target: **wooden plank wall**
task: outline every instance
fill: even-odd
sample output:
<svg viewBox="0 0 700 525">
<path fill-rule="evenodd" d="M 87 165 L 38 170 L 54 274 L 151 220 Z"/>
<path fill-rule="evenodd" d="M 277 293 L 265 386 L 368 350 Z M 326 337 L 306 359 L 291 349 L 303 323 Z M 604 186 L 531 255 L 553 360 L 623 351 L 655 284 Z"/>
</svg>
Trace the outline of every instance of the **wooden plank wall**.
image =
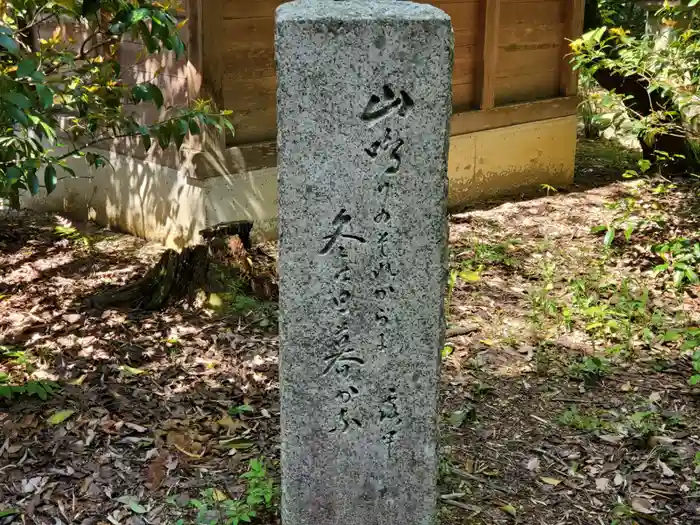
<svg viewBox="0 0 700 525">
<path fill-rule="evenodd" d="M 480 0 L 418 0 L 424 3 L 429 3 L 443 10 L 451 16 L 454 31 L 455 41 L 454 72 L 453 79 L 453 105 L 455 112 L 472 109 L 475 104 L 477 92 L 476 83 L 477 48 L 480 36 L 479 25 Z"/>
<path fill-rule="evenodd" d="M 221 19 L 221 29 L 219 33 L 206 32 L 203 38 L 217 40 L 220 56 L 220 69 L 222 76 L 220 97 L 222 106 L 234 112 L 234 124 L 237 130 L 233 144 L 244 144 L 275 140 L 276 136 L 276 84 L 274 50 L 274 12 L 282 0 L 221 0 L 221 10 L 214 15 Z M 209 45 L 205 61 L 217 45 Z"/>
<path fill-rule="evenodd" d="M 575 88 L 570 75 L 564 71 L 565 37 L 576 36 L 577 10 L 582 0 L 423 0 L 443 9 L 452 17 L 455 34 L 455 69 L 453 83 L 453 100 L 455 112 L 489 108 L 504 104 L 545 99 L 572 93 Z M 202 34 L 205 84 L 219 86 L 212 94 L 220 105 L 233 111 L 237 133 L 230 144 L 247 144 L 276 140 L 276 85 L 274 55 L 274 13 L 281 0 L 208 0 L 201 15 L 208 20 Z"/>
<path fill-rule="evenodd" d="M 563 56 L 565 3 L 572 0 L 501 0 L 501 16 L 499 27 L 495 90 L 496 104 L 522 102 L 558 96 L 559 88 L 560 70 Z"/>
</svg>

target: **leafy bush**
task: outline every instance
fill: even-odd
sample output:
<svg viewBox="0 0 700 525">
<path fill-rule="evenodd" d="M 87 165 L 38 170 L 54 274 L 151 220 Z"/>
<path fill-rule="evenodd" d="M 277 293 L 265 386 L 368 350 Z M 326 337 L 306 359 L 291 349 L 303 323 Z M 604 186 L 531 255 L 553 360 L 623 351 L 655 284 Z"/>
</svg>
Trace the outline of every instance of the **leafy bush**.
<svg viewBox="0 0 700 525">
<path fill-rule="evenodd" d="M 200 134 L 207 126 L 232 128 L 226 113 L 214 113 L 206 101 L 196 101 L 191 108 L 175 110 L 169 107 L 168 118 L 151 125 L 140 123 L 136 111 L 127 109 L 147 102 L 163 108 L 165 98 L 157 85 L 147 82 L 130 85 L 124 83 L 117 52 L 120 42 L 127 37 L 142 43 L 148 54 L 172 51 L 178 59 L 185 54 L 185 46 L 178 34 L 181 27 L 166 3 L 149 0 L 73 0 L 50 2 L 43 0 L 9 0 L 2 3 L 4 17 L 0 21 L 0 198 L 7 198 L 17 207 L 21 190 L 37 195 L 42 184 L 49 193 L 55 189 L 60 175 L 76 176 L 67 161 L 73 158 L 84 158 L 89 165 L 98 168 L 108 164 L 107 159 L 89 148 L 114 139 L 137 136 L 148 151 L 154 141 L 164 149 L 174 144 L 179 148 L 187 136 Z M 74 42 L 64 27 L 79 24 L 88 31 L 82 42 Z M 39 27 L 55 29 L 49 38 L 39 39 Z"/>
<path fill-rule="evenodd" d="M 691 16 L 688 28 L 674 20 L 683 17 L 682 8 L 666 4 L 657 16 L 664 19 L 670 35 L 661 46 L 655 36 L 641 33 L 635 19 L 628 16 L 617 16 L 606 11 L 606 7 L 620 8 L 621 4 L 632 3 L 608 1 L 602 2 L 596 16 L 588 17 L 606 25 L 592 29 L 571 44 L 573 66 L 581 72 L 582 85 L 589 86 L 593 77 L 620 100 L 617 104 L 605 105 L 606 116 L 597 120 L 590 114 L 595 104 L 589 103 L 583 107 L 588 127 L 611 126 L 622 135 L 630 134 L 639 138 L 646 155 L 660 165 L 685 166 L 698 166 L 699 159 L 693 146 L 699 139 L 697 123 L 700 106 L 698 87 L 700 83 L 700 31 L 697 27 L 697 19 Z"/>
<path fill-rule="evenodd" d="M 569 375 L 575 378 L 583 380 L 587 382 L 593 382 L 605 376 L 610 371 L 610 365 L 608 360 L 604 358 L 596 356 L 587 356 L 573 363 L 569 367 Z"/>
<path fill-rule="evenodd" d="M 698 275 L 698 267 L 700 264 L 700 243 L 686 239 L 676 239 L 656 245 L 652 248 L 653 253 L 664 261 L 653 269 L 656 274 L 669 273 L 673 276 L 673 283 L 676 287 L 680 288 L 688 284 L 696 284 L 700 283 Z"/>
</svg>

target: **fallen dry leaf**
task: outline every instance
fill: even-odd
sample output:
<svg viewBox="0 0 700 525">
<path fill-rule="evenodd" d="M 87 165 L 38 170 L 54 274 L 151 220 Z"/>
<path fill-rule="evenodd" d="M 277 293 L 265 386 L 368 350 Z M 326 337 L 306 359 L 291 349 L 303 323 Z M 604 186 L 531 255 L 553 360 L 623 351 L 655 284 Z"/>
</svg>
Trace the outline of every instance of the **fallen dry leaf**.
<svg viewBox="0 0 700 525">
<path fill-rule="evenodd" d="M 540 477 L 540 480 L 544 483 L 555 486 L 559 485 L 562 481 L 558 479 L 549 477 Z"/>
<path fill-rule="evenodd" d="M 151 490 L 155 490 L 160 487 L 167 473 L 167 469 L 166 464 L 169 459 L 169 454 L 165 451 L 161 451 L 149 464 L 146 477 L 147 481 L 146 485 Z"/>
<path fill-rule="evenodd" d="M 528 461 L 527 465 L 527 469 L 531 471 L 535 471 L 539 469 L 540 461 L 538 457 L 533 457 Z"/>
<path fill-rule="evenodd" d="M 52 416 L 47 419 L 47 422 L 52 425 L 57 425 L 65 421 L 73 415 L 76 411 L 69 409 L 65 409 L 67 410 L 62 410 L 55 412 Z"/>
<path fill-rule="evenodd" d="M 658 464 L 660 468 L 664 477 L 674 477 L 675 475 L 674 471 L 673 470 L 669 468 L 667 464 L 660 460 L 659 459 Z"/>
<path fill-rule="evenodd" d="M 649 500 L 639 497 L 635 497 L 637 498 L 632 498 L 631 503 L 631 508 L 636 512 L 643 514 L 653 514 L 654 512 L 652 509 L 652 504 Z"/>
</svg>

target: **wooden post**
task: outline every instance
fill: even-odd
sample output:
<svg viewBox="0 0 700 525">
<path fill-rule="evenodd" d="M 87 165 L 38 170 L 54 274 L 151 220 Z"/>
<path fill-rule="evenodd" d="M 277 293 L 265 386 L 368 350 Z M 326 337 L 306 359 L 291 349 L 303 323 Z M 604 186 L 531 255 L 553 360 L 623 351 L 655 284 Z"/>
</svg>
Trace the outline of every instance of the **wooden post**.
<svg viewBox="0 0 700 525">
<path fill-rule="evenodd" d="M 211 99 L 219 110 L 220 100 L 217 100 L 215 85 L 220 84 L 221 80 L 212 78 L 212 64 L 218 64 L 219 55 L 205 52 L 207 45 L 213 39 L 218 37 L 218 25 L 221 0 L 186 0 L 186 10 L 188 35 L 187 44 L 187 82 L 188 100 L 192 102 L 200 98 Z M 217 150 L 225 150 L 225 133 L 212 129 L 207 129 L 197 136 L 190 136 L 185 147 L 195 153 L 210 148 Z"/>
<path fill-rule="evenodd" d="M 500 0 L 481 0 L 480 20 L 483 31 L 481 43 L 481 59 L 478 64 L 477 79 L 478 100 L 480 109 L 489 109 L 495 107 L 495 84 L 498 53 L 498 35 L 500 27 Z"/>
<path fill-rule="evenodd" d="M 203 6 L 202 0 L 189 0 L 186 4 L 186 14 L 188 21 L 188 40 L 187 44 L 188 62 L 188 93 L 191 100 L 199 98 L 202 87 L 202 71 L 203 67 L 202 44 L 203 35 L 202 28 Z"/>
<path fill-rule="evenodd" d="M 564 0 L 565 4 L 564 19 L 564 36 L 562 46 L 562 55 L 560 77 L 560 96 L 571 96 L 576 95 L 578 86 L 578 73 L 574 71 L 568 55 L 570 54 L 570 42 L 581 35 L 583 28 L 584 20 L 585 0 Z"/>
</svg>

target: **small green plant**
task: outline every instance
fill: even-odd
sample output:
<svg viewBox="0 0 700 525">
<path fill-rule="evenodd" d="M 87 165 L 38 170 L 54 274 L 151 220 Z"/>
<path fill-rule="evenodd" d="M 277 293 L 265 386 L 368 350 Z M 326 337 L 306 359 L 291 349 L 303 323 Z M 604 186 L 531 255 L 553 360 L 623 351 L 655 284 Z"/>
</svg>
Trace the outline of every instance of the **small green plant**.
<svg viewBox="0 0 700 525">
<path fill-rule="evenodd" d="M 658 275 L 663 274 L 671 275 L 673 284 L 677 288 L 682 288 L 690 284 L 700 284 L 700 279 L 698 276 L 698 268 L 700 264 L 700 243 L 681 238 L 652 246 L 652 252 L 664 262 L 658 265 L 654 269 L 654 273 Z"/>
<path fill-rule="evenodd" d="M 254 409 L 250 406 L 245 404 L 243 405 L 233 406 L 229 407 L 228 411 L 229 415 L 233 416 L 237 416 L 246 413 L 250 413 L 254 411 Z"/>
<path fill-rule="evenodd" d="M 79 247 L 90 248 L 92 243 L 89 237 L 81 233 L 69 220 L 59 216 L 56 216 L 56 220 L 58 224 L 54 227 L 54 232 L 59 236 L 69 241 L 73 244 Z"/>
<path fill-rule="evenodd" d="M 513 253 L 520 242 L 517 238 L 496 244 L 484 243 L 477 241 L 466 251 L 457 256 L 464 268 L 471 269 L 498 265 L 506 267 L 511 267 L 515 266 L 517 262 L 513 255 Z"/>
<path fill-rule="evenodd" d="M 569 375 L 574 378 L 583 380 L 587 382 L 594 382 L 600 379 L 610 372 L 610 361 L 602 357 L 592 356 L 586 356 L 575 362 L 569 366 Z"/>
<path fill-rule="evenodd" d="M 700 382 L 700 349 L 695 349 L 691 357 L 692 361 L 692 365 L 694 373 L 691 376 L 688 383 L 692 386 L 698 385 Z M 689 342 L 697 347 L 700 346 L 700 341 L 693 339 L 689 339 L 683 344 L 688 344 Z"/>
<path fill-rule="evenodd" d="M 625 426 L 630 434 L 637 438 L 645 440 L 651 436 L 662 433 L 664 425 L 662 419 L 658 413 L 650 411 L 639 411 L 628 416 Z"/>
<path fill-rule="evenodd" d="M 592 228 L 591 232 L 597 234 L 604 232 L 603 241 L 603 245 L 607 248 L 611 248 L 619 232 L 627 243 L 630 241 L 634 232 L 644 225 L 649 224 L 649 220 L 642 217 L 642 205 L 637 198 L 630 196 L 619 200 L 608 206 L 616 211 L 611 221 L 607 224 L 599 225 Z"/>
<path fill-rule="evenodd" d="M 177 520 L 174 525 L 238 525 L 242 523 L 251 523 L 258 515 L 259 511 L 271 509 L 274 505 L 273 501 L 275 494 L 274 481 L 269 477 L 263 458 L 249 460 L 249 470 L 240 477 L 246 484 L 245 494 L 240 499 L 232 499 L 224 492 L 215 488 L 209 488 L 200 492 L 200 498 L 190 499 L 183 506 L 192 508 L 196 513 L 194 522 L 188 521 L 184 518 Z M 170 504 L 175 504 L 175 500 L 171 500 Z"/>
<path fill-rule="evenodd" d="M 552 186 L 548 184 L 541 184 L 540 187 L 543 191 L 545 191 L 547 196 L 550 196 L 550 194 L 555 194 L 559 193 L 559 190 L 553 186 Z"/>
<path fill-rule="evenodd" d="M 26 380 L 25 378 L 33 372 L 33 368 L 30 364 L 25 351 L 17 349 L 11 346 L 0 345 L 0 364 L 4 365 L 12 373 L 0 372 L 0 399 L 4 398 L 10 400 L 22 396 L 33 396 L 37 397 L 43 401 L 48 399 L 54 392 L 60 388 L 58 384 L 52 381 L 44 380 Z"/>
<path fill-rule="evenodd" d="M 444 359 L 448 358 L 454 351 L 454 350 L 453 346 L 449 345 L 444 345 L 442 350 L 441 353 L 441 358 Z"/>
<path fill-rule="evenodd" d="M 9 378 L 6 374 L 0 373 L 0 399 L 5 398 L 9 400 L 22 396 L 35 396 L 44 401 L 60 388 L 58 384 L 52 381 L 40 380 L 31 380 L 21 384 L 8 384 Z"/>
<path fill-rule="evenodd" d="M 543 318 L 550 318 L 556 316 L 559 310 L 559 306 L 552 294 L 554 287 L 554 281 L 557 265 L 553 262 L 549 261 L 542 264 L 540 269 L 539 276 L 542 282 L 541 286 L 535 286 L 528 291 L 531 311 L 531 319 L 535 324 L 540 325 Z"/>
<path fill-rule="evenodd" d="M 641 342 L 648 344 L 654 339 L 656 332 L 663 331 L 667 321 L 663 313 L 652 306 L 648 288 L 636 281 L 624 278 L 620 283 L 604 284 L 583 279 L 576 279 L 570 283 L 571 303 L 565 315 L 569 328 L 580 322 L 584 331 L 592 337 L 594 342 L 603 344 L 608 352 L 614 353 L 625 352 L 629 353 Z"/>
<path fill-rule="evenodd" d="M 562 425 L 567 426 L 584 431 L 591 432 L 605 428 L 609 426 L 607 422 L 603 421 L 599 418 L 597 416 L 581 413 L 576 406 L 572 406 L 560 415 L 557 422 Z"/>
</svg>

